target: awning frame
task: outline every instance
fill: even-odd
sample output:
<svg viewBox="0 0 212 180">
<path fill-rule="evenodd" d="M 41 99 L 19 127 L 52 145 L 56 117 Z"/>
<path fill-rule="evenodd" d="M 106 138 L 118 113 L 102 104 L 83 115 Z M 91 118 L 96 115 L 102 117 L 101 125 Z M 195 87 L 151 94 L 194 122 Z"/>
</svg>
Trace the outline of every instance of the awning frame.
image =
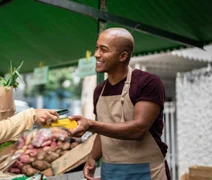
<svg viewBox="0 0 212 180">
<path fill-rule="evenodd" d="M 203 49 L 205 43 L 200 41 L 195 40 L 184 36 L 179 35 L 175 33 L 167 31 L 151 26 L 148 25 L 141 22 L 138 22 L 125 18 L 109 13 L 103 10 L 99 10 L 95 8 L 88 6 L 75 2 L 67 0 L 62 0 L 64 1 L 58 0 L 36 0 L 39 2 L 45 3 L 54 6 L 69 10 L 75 12 L 92 17 L 92 18 L 103 21 L 118 24 L 133 29 L 133 31 L 135 31 L 139 32 L 153 35 L 158 36 L 165 39 L 176 42 L 183 45 L 190 46 L 199 47 L 197 48 Z"/>
</svg>

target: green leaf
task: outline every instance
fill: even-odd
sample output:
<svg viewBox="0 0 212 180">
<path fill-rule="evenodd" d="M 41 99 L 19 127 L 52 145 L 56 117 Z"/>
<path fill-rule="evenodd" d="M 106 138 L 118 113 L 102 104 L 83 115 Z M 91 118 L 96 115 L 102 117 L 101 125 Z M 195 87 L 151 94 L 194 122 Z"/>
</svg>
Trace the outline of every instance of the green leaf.
<svg viewBox="0 0 212 180">
<path fill-rule="evenodd" d="M 18 77 L 19 79 L 20 77 L 20 79 L 25 85 L 24 81 L 21 76 L 19 72 L 23 64 L 23 60 L 21 63 L 18 67 L 19 68 L 13 68 L 12 63 L 10 60 L 10 74 L 9 78 L 4 80 L 3 85 L 8 87 L 13 86 L 15 88 L 17 88 L 19 83 L 16 81 Z"/>
<path fill-rule="evenodd" d="M 16 71 L 20 71 L 21 68 L 23 64 L 23 60 L 21 63 L 16 70 Z"/>
<path fill-rule="evenodd" d="M 16 70 L 15 72 L 23 83 L 25 84 L 23 85 L 26 85 L 24 81 L 18 71 Z"/>
</svg>

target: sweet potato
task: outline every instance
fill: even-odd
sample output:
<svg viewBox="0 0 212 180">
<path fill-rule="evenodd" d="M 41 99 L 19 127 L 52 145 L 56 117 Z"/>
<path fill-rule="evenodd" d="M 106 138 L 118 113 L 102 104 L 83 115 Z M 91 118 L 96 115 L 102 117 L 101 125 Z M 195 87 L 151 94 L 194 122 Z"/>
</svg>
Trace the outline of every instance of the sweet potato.
<svg viewBox="0 0 212 180">
<path fill-rule="evenodd" d="M 37 160 L 43 160 L 45 157 L 47 153 L 46 151 L 40 150 L 37 155 Z"/>
<path fill-rule="evenodd" d="M 43 147 L 43 151 L 47 151 L 45 152 L 51 151 L 55 152 L 58 148 L 59 149 L 58 145 L 57 147 L 53 147 L 47 146 L 45 147 Z"/>
<path fill-rule="evenodd" d="M 48 151 L 46 157 L 45 156 L 44 160 L 50 163 L 54 161 L 55 160 L 60 157 L 60 154 L 55 153 L 57 152 Z"/>
<path fill-rule="evenodd" d="M 22 171 L 18 168 L 13 167 L 9 168 L 8 172 L 13 173 L 20 174 L 21 172 Z"/>
<path fill-rule="evenodd" d="M 27 149 L 34 149 L 35 147 L 31 144 L 30 143 L 27 147 Z"/>
<path fill-rule="evenodd" d="M 50 166 L 51 165 L 47 162 L 43 160 L 37 160 L 33 162 L 32 161 L 32 166 L 37 169 L 41 171 L 43 171 L 49 168 Z"/>
<path fill-rule="evenodd" d="M 30 161 L 32 162 L 35 161 L 36 157 L 34 156 L 35 157 L 30 157 Z"/>
<path fill-rule="evenodd" d="M 68 141 L 64 143 L 61 148 L 63 149 L 61 150 L 69 150 L 71 147 L 71 145 Z"/>
<path fill-rule="evenodd" d="M 52 141 L 55 142 L 57 141 L 57 139 L 53 137 L 52 136 Z"/>
<path fill-rule="evenodd" d="M 58 146 L 56 142 L 52 141 L 50 146 L 53 147 L 57 147 Z"/>
<path fill-rule="evenodd" d="M 50 146 L 52 142 L 51 140 L 47 140 L 43 142 L 41 146 L 41 147 Z"/>
<path fill-rule="evenodd" d="M 37 155 L 38 151 L 38 149 L 27 149 L 24 154 L 27 154 L 33 157 Z"/>
<path fill-rule="evenodd" d="M 60 148 L 61 146 L 64 142 L 59 140 L 58 142 L 57 140 L 57 144 Z"/>
<path fill-rule="evenodd" d="M 28 164 L 29 165 L 24 165 L 21 170 L 23 174 L 27 175 L 28 176 L 32 176 L 40 171 L 38 171 L 38 170 L 34 168 L 30 165 Z"/>
<path fill-rule="evenodd" d="M 24 165 L 21 161 L 17 160 L 14 164 L 13 166 L 19 168 L 20 170 L 23 166 Z"/>
<path fill-rule="evenodd" d="M 53 147 L 48 146 L 44 146 L 46 147 L 43 147 L 43 151 L 47 151 L 46 152 L 53 149 L 51 148 Z"/>
<path fill-rule="evenodd" d="M 58 140 L 57 145 L 61 150 L 64 144 L 64 142 L 63 141 L 59 141 Z"/>
<path fill-rule="evenodd" d="M 31 161 L 30 156 L 27 154 L 22 154 L 19 158 L 20 161 L 24 164 L 30 163 Z"/>
</svg>

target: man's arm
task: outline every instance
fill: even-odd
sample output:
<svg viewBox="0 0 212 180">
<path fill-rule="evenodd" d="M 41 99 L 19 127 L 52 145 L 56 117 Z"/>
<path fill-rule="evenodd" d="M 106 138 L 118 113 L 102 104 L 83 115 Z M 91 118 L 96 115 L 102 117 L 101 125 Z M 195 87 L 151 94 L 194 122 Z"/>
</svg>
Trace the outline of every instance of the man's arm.
<svg viewBox="0 0 212 180">
<path fill-rule="evenodd" d="M 96 138 L 95 138 L 92 150 L 89 156 L 89 158 L 91 158 L 95 160 L 96 162 L 100 159 L 102 155 L 101 142 L 100 136 L 101 135 L 97 134 Z"/>
<path fill-rule="evenodd" d="M 159 114 L 161 110 L 161 109 L 160 105 L 150 101 L 141 101 L 137 103 L 136 104 L 134 108 L 133 119 L 129 121 L 125 122 L 115 123 L 108 123 L 97 121 L 90 120 L 85 118 L 81 116 L 71 116 L 70 119 L 74 119 L 78 122 L 78 126 L 75 130 L 70 131 L 73 136 L 80 136 L 84 131 L 89 130 L 89 131 L 103 135 L 114 138 L 128 140 L 140 140 L 144 134 L 144 133 L 148 131 L 152 124 Z"/>
<path fill-rule="evenodd" d="M 101 140 L 99 135 L 97 135 L 95 139 L 93 147 L 88 159 L 85 165 L 83 170 L 84 176 L 85 178 L 90 180 L 93 179 L 95 172 L 96 166 L 96 162 L 100 159 L 102 155 L 101 144 Z"/>
</svg>

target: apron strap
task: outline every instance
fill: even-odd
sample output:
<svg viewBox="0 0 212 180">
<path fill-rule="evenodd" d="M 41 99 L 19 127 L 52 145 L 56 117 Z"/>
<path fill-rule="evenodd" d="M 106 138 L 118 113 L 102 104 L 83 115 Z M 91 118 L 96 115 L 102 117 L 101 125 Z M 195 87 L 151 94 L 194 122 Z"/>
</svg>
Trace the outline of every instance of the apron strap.
<svg viewBox="0 0 212 180">
<path fill-rule="evenodd" d="M 108 81 L 107 79 L 103 87 L 99 97 L 102 96 L 103 93 L 105 88 Z"/>
<path fill-rule="evenodd" d="M 124 101 L 124 97 L 129 91 L 131 80 L 132 73 L 133 69 L 129 66 L 128 67 L 128 73 L 127 78 L 124 85 L 121 96 L 121 107 L 122 111 L 121 122 L 124 122 L 124 114 L 123 107 Z"/>
<path fill-rule="evenodd" d="M 128 91 L 130 86 L 131 80 L 131 75 L 133 70 L 132 69 L 129 65 L 128 68 L 128 72 L 127 79 L 126 79 L 124 87 L 122 91 L 121 97 L 123 97 Z M 103 93 L 106 86 L 108 82 L 108 81 L 107 79 L 104 85 L 100 94 L 101 97 Z"/>
<path fill-rule="evenodd" d="M 129 91 L 131 80 L 132 73 L 133 69 L 129 66 L 128 67 L 128 71 L 127 78 L 124 85 L 121 96 L 121 112 L 122 110 L 121 120 L 119 121 L 124 122 L 124 114 L 123 110 L 124 98 L 125 96 Z M 108 81 L 106 81 L 101 92 L 100 96 L 102 96 L 103 93 Z"/>
</svg>

